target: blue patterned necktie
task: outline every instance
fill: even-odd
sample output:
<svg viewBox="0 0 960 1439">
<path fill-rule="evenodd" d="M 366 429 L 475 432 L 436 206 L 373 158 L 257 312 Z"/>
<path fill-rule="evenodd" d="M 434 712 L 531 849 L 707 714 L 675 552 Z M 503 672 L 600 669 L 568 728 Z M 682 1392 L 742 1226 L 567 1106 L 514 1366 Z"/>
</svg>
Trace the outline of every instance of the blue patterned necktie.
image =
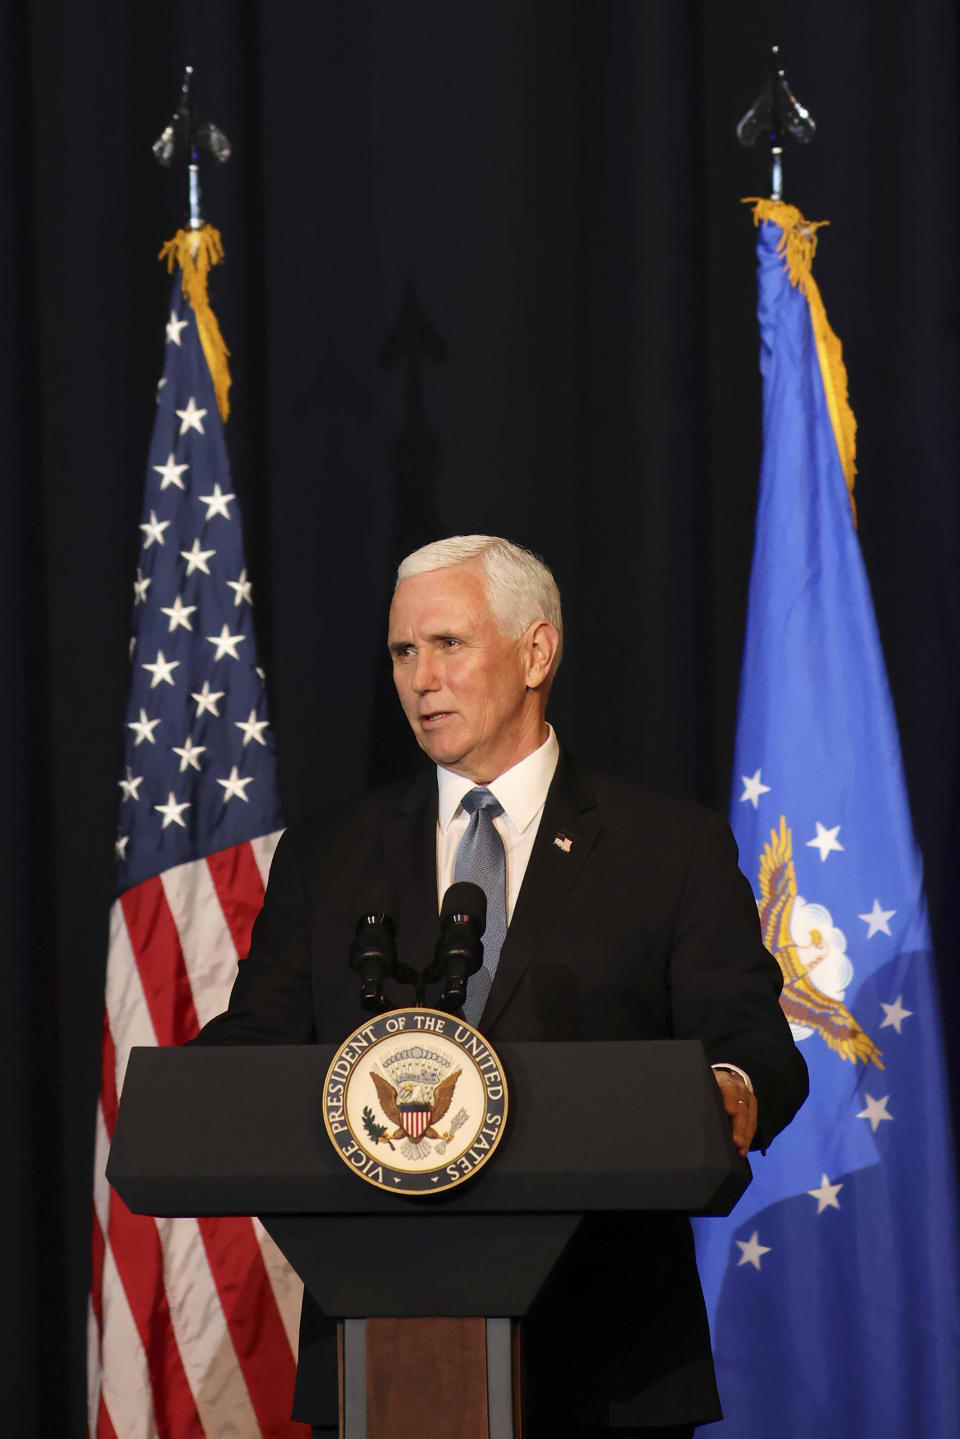
<svg viewBox="0 0 960 1439">
<path fill-rule="evenodd" d="M 457 852 L 454 876 L 455 882 L 470 881 L 480 886 L 486 894 L 487 904 L 486 926 L 483 938 L 484 961 L 482 967 L 468 982 L 464 1014 L 471 1024 L 477 1024 L 485 1006 L 493 982 L 506 932 L 506 869 L 504 844 L 493 822 L 494 818 L 503 813 L 502 807 L 490 790 L 478 786 L 464 796 L 461 803 L 470 820 Z"/>
</svg>

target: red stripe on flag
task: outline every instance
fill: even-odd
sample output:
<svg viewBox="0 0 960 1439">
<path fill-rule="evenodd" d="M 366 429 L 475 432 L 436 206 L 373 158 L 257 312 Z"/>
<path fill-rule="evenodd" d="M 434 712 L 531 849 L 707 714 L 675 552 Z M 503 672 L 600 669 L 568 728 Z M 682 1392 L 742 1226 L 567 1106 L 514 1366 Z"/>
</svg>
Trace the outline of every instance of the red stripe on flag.
<svg viewBox="0 0 960 1439">
<path fill-rule="evenodd" d="M 117 1439 L 117 1435 L 102 1396 L 98 1407 L 96 1439 Z"/>
<path fill-rule="evenodd" d="M 294 1439 L 307 1433 L 306 1427 L 289 1420 L 295 1380 L 295 1363 L 251 1221 L 242 1218 L 216 1219 L 200 1217 L 198 1223 L 234 1347 L 262 1433 L 270 1439 Z"/>
<path fill-rule="evenodd" d="M 157 1432 L 161 1439 L 204 1439 L 204 1433 L 184 1369 L 173 1329 L 164 1285 L 162 1248 L 154 1219 L 131 1212 L 117 1194 L 111 1194 L 109 1240 L 112 1252 L 145 1353 L 150 1377 Z"/>
<path fill-rule="evenodd" d="M 176 926 L 166 899 L 161 879 L 156 877 L 140 883 L 125 893 L 120 900 L 158 1045 L 180 1045 L 196 1035 L 199 1027 L 190 984 Z"/>
<path fill-rule="evenodd" d="M 244 843 L 211 855 L 206 861 L 229 929 L 239 957 L 246 957 L 249 950 L 252 925 L 263 903 L 264 891 L 262 877 L 250 844 Z"/>
<path fill-rule="evenodd" d="M 118 1108 L 118 1096 L 116 1084 L 116 1059 L 114 1042 L 109 1025 L 109 1016 L 104 1010 L 101 1072 L 101 1105 L 108 1138 L 112 1139 Z"/>
</svg>

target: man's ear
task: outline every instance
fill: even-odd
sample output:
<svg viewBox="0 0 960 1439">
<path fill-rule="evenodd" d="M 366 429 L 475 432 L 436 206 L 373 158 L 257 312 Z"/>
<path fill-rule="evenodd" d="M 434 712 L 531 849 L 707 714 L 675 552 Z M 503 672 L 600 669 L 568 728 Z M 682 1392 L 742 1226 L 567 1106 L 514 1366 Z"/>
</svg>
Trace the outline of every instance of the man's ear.
<svg viewBox="0 0 960 1439">
<path fill-rule="evenodd" d="M 553 625 L 544 619 L 533 624 L 524 636 L 523 650 L 526 667 L 526 687 L 530 690 L 539 689 L 549 678 L 560 641 L 559 633 Z"/>
</svg>

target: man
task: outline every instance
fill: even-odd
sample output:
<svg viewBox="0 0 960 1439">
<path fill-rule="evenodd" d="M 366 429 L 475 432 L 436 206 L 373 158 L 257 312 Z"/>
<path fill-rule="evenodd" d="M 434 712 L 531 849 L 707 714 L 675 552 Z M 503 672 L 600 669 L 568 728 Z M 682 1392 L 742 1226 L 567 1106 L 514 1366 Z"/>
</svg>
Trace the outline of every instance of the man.
<svg viewBox="0 0 960 1439">
<path fill-rule="evenodd" d="M 408 556 L 400 566 L 389 621 L 388 642 L 399 699 L 419 745 L 436 766 L 411 787 L 393 786 L 284 834 L 248 958 L 240 964 L 228 1011 L 203 1029 L 199 1043 L 339 1041 L 358 1018 L 356 979 L 344 961 L 366 885 L 385 877 L 395 889 L 399 957 L 419 969 L 433 949 L 439 900 L 453 879 L 481 874 L 489 896 L 484 968 L 470 980 L 465 1011 L 493 1041 L 699 1038 L 713 1064 L 738 1151 L 766 1145 L 792 1116 L 806 1094 L 806 1070 L 778 1004 L 781 973 L 761 943 L 753 893 L 737 868 L 735 844 L 724 822 L 695 804 L 666 800 L 619 781 L 586 773 L 562 751 L 544 713 L 563 644 L 560 599 L 553 577 L 538 558 L 502 539 L 473 535 L 436 542 Z M 583 1220 L 525 1325 L 531 1436 L 602 1434 L 690 1435 L 694 1425 L 720 1416 L 689 1224 L 681 1214 L 605 1215 Z M 306 1301 L 295 1417 L 332 1423 L 336 1394 L 326 1323 Z"/>
</svg>

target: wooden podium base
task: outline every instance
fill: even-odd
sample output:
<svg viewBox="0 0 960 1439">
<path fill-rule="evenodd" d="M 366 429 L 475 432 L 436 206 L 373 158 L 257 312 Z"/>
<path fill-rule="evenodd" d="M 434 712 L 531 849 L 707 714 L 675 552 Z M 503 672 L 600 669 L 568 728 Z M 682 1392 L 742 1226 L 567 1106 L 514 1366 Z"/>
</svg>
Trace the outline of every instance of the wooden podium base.
<svg viewBox="0 0 960 1439">
<path fill-rule="evenodd" d="M 341 1405 L 340 1426 L 341 1439 L 504 1439 L 522 1439 L 519 1325 L 507 1318 L 377 1318 L 343 1321 L 338 1325 Z"/>
</svg>

